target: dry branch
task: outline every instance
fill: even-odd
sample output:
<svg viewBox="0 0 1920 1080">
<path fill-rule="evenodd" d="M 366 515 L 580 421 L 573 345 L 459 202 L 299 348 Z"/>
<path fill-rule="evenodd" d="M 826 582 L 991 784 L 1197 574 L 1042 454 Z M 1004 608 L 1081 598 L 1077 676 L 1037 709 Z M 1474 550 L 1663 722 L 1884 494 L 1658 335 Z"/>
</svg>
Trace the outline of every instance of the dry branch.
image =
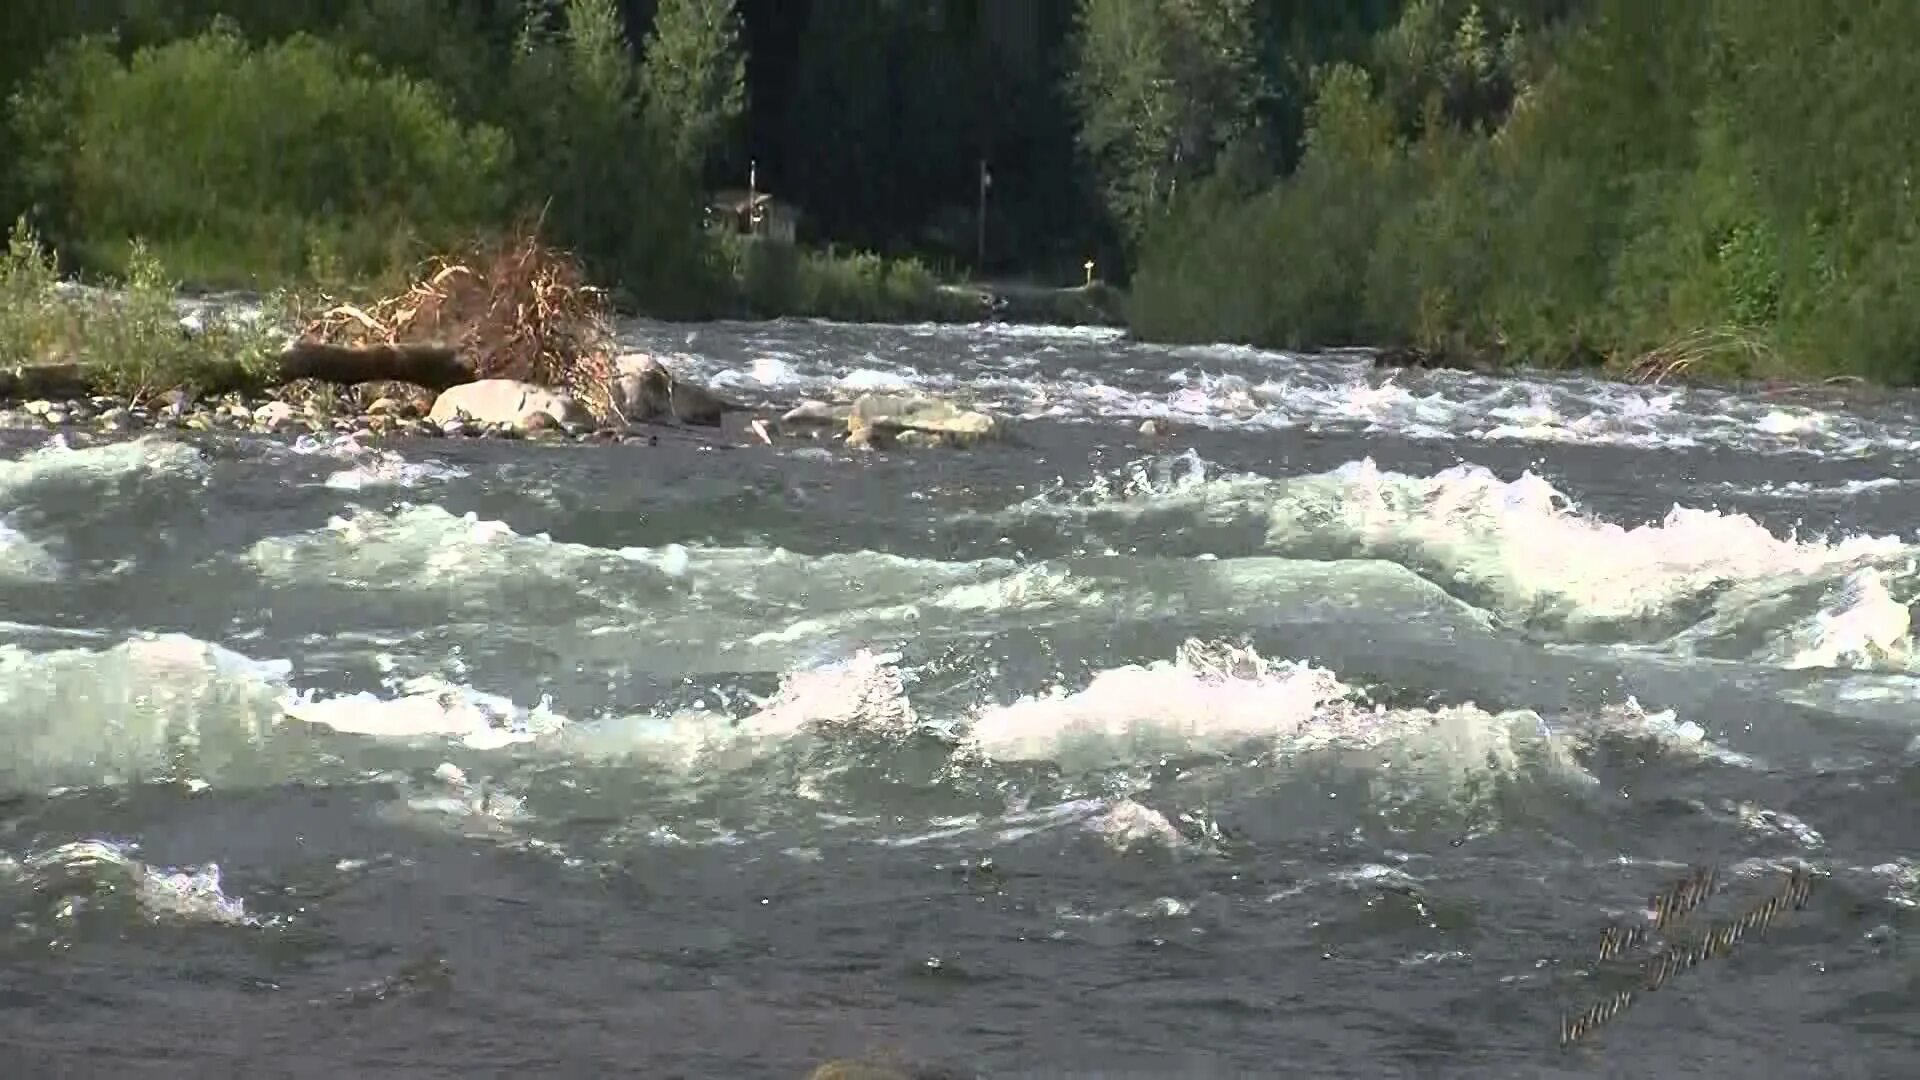
<svg viewBox="0 0 1920 1080">
<path fill-rule="evenodd" d="M 1635 358 L 1626 368 L 1626 377 L 1631 383 L 1658 384 L 1671 379 L 1683 378 L 1696 366 L 1721 358 L 1729 358 L 1749 371 L 1765 367 L 1774 355 L 1767 344 L 1751 333 L 1735 327 L 1721 327 L 1696 330 L 1682 335 Z"/>
<path fill-rule="evenodd" d="M 403 292 L 365 307 L 337 303 L 304 329 L 302 344 L 289 351 L 331 349 L 314 355 L 310 376 L 339 382 L 322 371 L 334 370 L 381 379 L 412 382 L 437 389 L 480 378 L 510 378 L 568 391 L 598 417 L 610 417 L 609 383 L 613 372 L 612 332 L 605 292 L 588 284 L 579 263 L 569 254 L 541 243 L 535 226 L 526 225 L 505 239 L 477 244 L 459 258 L 437 258 L 428 264 L 429 272 Z"/>
</svg>

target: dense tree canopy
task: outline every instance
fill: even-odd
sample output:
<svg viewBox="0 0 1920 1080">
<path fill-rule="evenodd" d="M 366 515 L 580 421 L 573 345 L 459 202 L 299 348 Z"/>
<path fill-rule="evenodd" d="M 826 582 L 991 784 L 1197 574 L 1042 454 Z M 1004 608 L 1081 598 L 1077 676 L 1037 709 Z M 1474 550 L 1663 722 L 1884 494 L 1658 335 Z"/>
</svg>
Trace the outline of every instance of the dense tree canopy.
<svg viewBox="0 0 1920 1080">
<path fill-rule="evenodd" d="M 29 214 L 74 265 L 110 264 L 138 236 L 189 276 L 214 279 L 362 270 L 410 245 L 531 215 L 644 305 L 694 314 L 729 275 L 795 281 L 701 231 L 702 191 L 756 182 L 800 210 L 802 243 L 918 259 L 949 272 L 1071 280 L 1085 257 L 1130 286 L 1136 333 L 1292 345 L 1371 342 L 1553 362 L 1670 355 L 1752 372 L 1813 366 L 1910 378 L 1920 373 L 1920 304 L 1904 303 L 1920 241 L 1911 107 L 1920 103 L 1920 24 L 1902 4 L 1817 0 L 1348 0 L 11 0 L 0 48 L 0 211 Z M 921 281 L 864 261 L 854 278 Z"/>
</svg>

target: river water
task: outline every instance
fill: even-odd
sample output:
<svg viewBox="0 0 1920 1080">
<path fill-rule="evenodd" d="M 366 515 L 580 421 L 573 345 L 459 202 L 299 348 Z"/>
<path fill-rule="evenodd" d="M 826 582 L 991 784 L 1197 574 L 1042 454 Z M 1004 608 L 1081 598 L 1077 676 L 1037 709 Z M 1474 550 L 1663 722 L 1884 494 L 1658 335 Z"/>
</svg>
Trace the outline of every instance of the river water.
<svg viewBox="0 0 1920 1080">
<path fill-rule="evenodd" d="M 1920 421 L 1913 404 L 1369 370 L 1363 357 L 1147 347 L 1091 330 L 788 324 L 625 327 L 629 342 L 759 407 L 903 386 L 960 395 L 1022 418 L 1014 445 L 873 455 L 823 443 L 669 429 L 653 447 L 451 441 L 375 444 L 230 436 L 0 434 L 0 1070 L 19 1077 L 800 1077 L 827 1058 L 870 1057 L 944 1076 L 1908 1077 L 1919 1071 L 1920 685 L 1908 612 L 1919 586 Z M 1751 910 L 1740 942 L 1669 978 L 1651 975 L 1660 947 L 1697 940 Z M 1702 866 L 1717 874 L 1697 909 L 1658 928 L 1649 899 Z M 1564 1046 L 1569 1020 L 1635 986 L 1635 995 Z M 1601 962 L 1608 926 L 1648 942 Z"/>
</svg>

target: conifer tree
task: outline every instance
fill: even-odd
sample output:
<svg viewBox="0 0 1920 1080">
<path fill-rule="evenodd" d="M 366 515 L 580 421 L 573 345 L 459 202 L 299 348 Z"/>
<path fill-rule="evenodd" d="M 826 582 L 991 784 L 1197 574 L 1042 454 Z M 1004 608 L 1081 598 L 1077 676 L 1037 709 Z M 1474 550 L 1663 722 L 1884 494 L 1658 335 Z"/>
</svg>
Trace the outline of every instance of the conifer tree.
<svg viewBox="0 0 1920 1080">
<path fill-rule="evenodd" d="M 739 121 L 745 106 L 745 56 L 740 44 L 740 23 L 734 0 L 661 0 L 645 48 L 641 76 L 641 91 L 647 118 L 669 147 L 678 167 L 696 178 Z"/>
<path fill-rule="evenodd" d="M 1081 0 L 1068 79 L 1068 90 L 1081 116 L 1080 143 L 1100 175 L 1110 212 L 1136 243 L 1184 179 L 1205 175 L 1222 152 L 1250 134 L 1265 88 L 1256 60 L 1255 10 L 1252 0 Z"/>
</svg>

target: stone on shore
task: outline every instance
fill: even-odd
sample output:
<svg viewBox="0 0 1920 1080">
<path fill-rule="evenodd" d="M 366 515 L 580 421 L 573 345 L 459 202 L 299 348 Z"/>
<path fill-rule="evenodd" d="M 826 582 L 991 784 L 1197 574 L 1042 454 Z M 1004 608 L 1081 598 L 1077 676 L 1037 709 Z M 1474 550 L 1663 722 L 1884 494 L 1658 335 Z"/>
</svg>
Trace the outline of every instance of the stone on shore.
<svg viewBox="0 0 1920 1080">
<path fill-rule="evenodd" d="M 487 379 L 452 387 L 440 393 L 434 403 L 429 418 L 443 426 L 461 416 L 482 425 L 523 430 L 539 422 L 533 417 L 544 416 L 557 424 L 590 423 L 591 419 L 586 410 L 569 396 L 529 383 L 505 379 Z"/>
<path fill-rule="evenodd" d="M 670 419 L 687 425 L 719 426 L 725 413 L 740 409 L 706 388 L 677 376 L 656 358 L 648 354 L 632 353 L 615 358 L 610 397 L 619 416 L 630 424 Z"/>
<path fill-rule="evenodd" d="M 288 427 L 296 418 L 297 414 L 292 405 L 282 400 L 272 400 L 263 404 L 253 412 L 253 423 L 263 431 L 276 432 Z"/>
</svg>

